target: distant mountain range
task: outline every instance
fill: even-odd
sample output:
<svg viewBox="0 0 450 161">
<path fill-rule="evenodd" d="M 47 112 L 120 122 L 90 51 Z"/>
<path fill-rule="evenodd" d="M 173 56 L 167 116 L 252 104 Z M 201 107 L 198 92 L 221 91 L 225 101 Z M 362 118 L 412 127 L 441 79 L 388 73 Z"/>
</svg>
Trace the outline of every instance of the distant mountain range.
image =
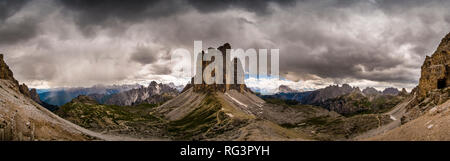
<svg viewBox="0 0 450 161">
<path fill-rule="evenodd" d="M 141 86 L 137 88 L 112 94 L 97 94 L 99 93 L 88 95 L 93 98 L 98 102 L 103 104 L 123 106 L 128 106 L 141 104 L 145 103 L 150 104 L 159 104 L 164 102 L 178 95 L 179 90 L 174 87 L 176 86 L 159 83 L 152 81 L 147 87 Z"/>
<path fill-rule="evenodd" d="M 97 85 L 92 87 L 86 88 L 81 87 L 73 88 L 65 88 L 51 89 L 47 92 L 45 92 L 39 93 L 40 99 L 44 102 L 55 105 L 60 106 L 71 101 L 74 98 L 80 95 L 100 94 L 109 95 L 117 93 L 135 88 L 138 88 L 142 85 L 136 84 L 132 84 L 134 85 L 115 85 L 109 86 Z"/>
<path fill-rule="evenodd" d="M 149 96 L 153 96 L 152 92 L 147 91 L 158 91 L 156 90 L 151 90 L 154 88 L 162 89 L 161 94 L 165 92 L 171 92 L 168 96 L 174 96 L 173 94 L 178 92 L 182 90 L 184 86 L 176 86 L 172 83 L 166 84 L 168 85 L 157 84 L 158 88 L 157 86 L 151 88 L 153 81 L 148 88 L 138 84 L 122 85 L 97 85 L 92 87 L 82 88 L 84 87 L 70 88 L 62 88 L 39 90 L 36 91 L 42 102 L 52 105 L 61 106 L 69 102 L 74 98 L 80 95 L 86 95 L 91 97 L 101 103 L 115 104 L 120 105 L 130 105 L 134 103 L 142 102 L 146 102 L 150 103 L 155 101 L 144 100 Z M 119 100 L 112 101 L 111 97 Z M 131 91 L 126 93 L 121 92 Z M 123 98 L 125 97 L 129 97 L 131 98 Z M 128 99 L 128 101 L 124 100 Z M 131 104 L 128 102 L 132 102 Z"/>
<path fill-rule="evenodd" d="M 280 85 L 278 94 L 270 95 L 259 95 L 263 98 L 275 98 L 284 100 L 295 101 L 301 104 L 314 105 L 322 107 L 339 113 L 345 115 L 371 111 L 372 112 L 379 112 L 385 109 L 389 109 L 401 101 L 403 97 L 401 98 L 397 98 L 401 92 L 395 88 L 387 88 L 383 91 L 379 91 L 372 87 L 368 87 L 362 91 L 357 87 L 352 87 L 346 83 L 341 86 L 337 85 L 332 85 L 325 88 L 313 91 L 299 92 L 284 85 Z M 404 88 L 402 94 L 407 95 L 407 93 Z"/>
</svg>

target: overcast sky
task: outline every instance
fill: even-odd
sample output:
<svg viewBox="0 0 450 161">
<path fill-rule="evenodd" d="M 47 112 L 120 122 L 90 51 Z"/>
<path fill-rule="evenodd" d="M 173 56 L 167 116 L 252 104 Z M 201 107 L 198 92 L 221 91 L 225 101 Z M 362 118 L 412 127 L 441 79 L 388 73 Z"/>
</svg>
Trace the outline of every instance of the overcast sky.
<svg viewBox="0 0 450 161">
<path fill-rule="evenodd" d="M 185 83 L 187 79 L 179 77 L 168 56 L 171 51 L 178 48 L 185 48 L 192 51 L 194 40 L 203 40 L 203 48 L 219 46 L 227 42 L 234 48 L 280 48 L 280 74 L 288 80 L 281 81 L 295 88 L 306 89 L 320 88 L 332 84 L 348 83 L 363 88 L 367 86 L 382 88 L 391 86 L 410 89 L 417 85 L 420 74 L 420 68 L 426 55 L 431 55 L 441 40 L 450 30 L 450 1 L 381 0 L 359 1 L 344 0 L 260 1 L 202 1 L 198 0 L 188 1 L 165 0 L 157 1 L 95 1 L 72 0 L 68 1 L 50 0 L 0 0 L 0 53 L 5 53 L 5 58 L 18 80 L 32 87 L 44 88 L 68 86 L 88 86 L 98 84 L 140 83 L 154 80 L 179 84 Z M 253 85 L 259 84 L 252 81 Z"/>
</svg>

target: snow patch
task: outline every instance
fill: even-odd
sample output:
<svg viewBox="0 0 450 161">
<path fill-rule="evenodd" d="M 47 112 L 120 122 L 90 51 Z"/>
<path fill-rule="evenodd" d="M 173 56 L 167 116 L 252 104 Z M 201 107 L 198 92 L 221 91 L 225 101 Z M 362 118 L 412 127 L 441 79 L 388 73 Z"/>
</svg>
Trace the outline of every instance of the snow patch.
<svg viewBox="0 0 450 161">
<path fill-rule="evenodd" d="M 396 121 L 397 119 L 392 115 L 390 115 L 390 119 Z"/>
<path fill-rule="evenodd" d="M 244 104 L 239 101 L 231 96 L 227 93 L 224 94 L 226 95 L 232 99 L 234 101 L 242 106 L 246 107 L 248 106 Z"/>
</svg>

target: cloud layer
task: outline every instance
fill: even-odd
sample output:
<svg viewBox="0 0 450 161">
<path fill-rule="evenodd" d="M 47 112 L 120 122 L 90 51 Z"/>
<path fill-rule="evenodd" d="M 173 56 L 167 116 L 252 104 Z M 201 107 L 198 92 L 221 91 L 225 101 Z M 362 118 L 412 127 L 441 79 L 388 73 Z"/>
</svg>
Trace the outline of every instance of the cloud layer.
<svg viewBox="0 0 450 161">
<path fill-rule="evenodd" d="M 193 40 L 202 40 L 204 48 L 211 46 L 216 47 L 228 41 L 235 48 L 280 48 L 280 73 L 287 79 L 297 83 L 308 83 L 299 87 L 315 88 L 334 83 L 348 83 L 361 86 L 374 85 L 378 87 L 386 87 L 391 86 L 412 88 L 417 84 L 420 73 L 420 67 L 426 55 L 431 55 L 443 36 L 450 31 L 450 14 L 447 10 L 450 6 L 449 1 L 386 1 L 382 0 L 360 1 L 329 0 L 319 1 L 250 1 L 201 1 L 195 0 L 181 1 L 171 0 L 149 1 L 110 1 L 6 0 L 0 2 L 0 52 L 4 54 L 18 80 L 36 87 L 86 86 L 97 84 L 108 84 L 145 81 L 151 79 L 160 79 L 160 81 L 173 81 L 179 78 L 175 69 L 176 64 L 168 58 L 169 53 L 180 47 L 193 50 Z M 188 80 L 183 77 L 178 80 Z"/>
</svg>

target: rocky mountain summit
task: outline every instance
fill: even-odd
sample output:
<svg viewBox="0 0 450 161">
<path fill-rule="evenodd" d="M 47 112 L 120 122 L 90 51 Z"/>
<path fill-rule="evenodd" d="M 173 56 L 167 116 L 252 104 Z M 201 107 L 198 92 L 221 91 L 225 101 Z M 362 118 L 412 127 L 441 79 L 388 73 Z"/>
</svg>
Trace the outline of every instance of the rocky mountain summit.
<svg viewBox="0 0 450 161">
<path fill-rule="evenodd" d="M 13 73 L 9 68 L 9 66 L 5 63 L 3 57 L 5 56 L 2 54 L 0 54 L 0 79 L 7 80 L 11 81 L 13 86 L 11 87 L 15 90 L 21 93 L 27 97 L 30 97 L 30 94 L 28 88 L 25 84 L 19 84 L 19 82 L 14 78 Z"/>
<path fill-rule="evenodd" d="M 54 111 L 58 109 L 58 106 L 49 104 L 41 100 L 39 95 L 38 94 L 36 89 L 34 88 L 29 91 L 31 99 L 33 100 L 40 105 L 51 111 Z"/>
<path fill-rule="evenodd" d="M 363 91 L 362 89 L 362 93 L 366 95 L 376 95 L 381 94 L 381 92 L 372 87 L 366 87 Z"/>
<path fill-rule="evenodd" d="M 293 89 L 286 85 L 280 85 L 278 88 L 277 94 L 278 93 L 295 93 L 302 92 L 301 90 L 297 90 Z"/>
<path fill-rule="evenodd" d="M 195 84 L 194 81 L 195 77 L 192 78 L 190 83 L 185 86 L 184 91 L 192 87 L 194 92 L 205 92 L 210 91 L 217 92 L 215 91 L 225 92 L 232 89 L 242 92 L 246 91 L 251 92 L 251 90 L 245 85 L 244 80 L 244 75 L 239 75 L 237 70 L 243 71 L 242 64 L 239 59 L 235 58 L 228 65 L 226 59 L 230 59 L 230 56 L 226 52 L 227 49 L 231 49 L 231 45 L 228 42 L 216 49 L 221 53 L 223 58 L 222 62 L 214 62 L 217 63 L 222 63 L 223 67 L 223 78 L 215 78 L 218 79 L 222 79 L 223 84 L 218 84 L 214 83 L 212 84 L 208 84 L 203 80 L 201 84 Z M 196 76 L 201 76 L 205 71 L 206 66 L 212 63 L 216 59 L 213 57 L 211 61 L 206 61 L 202 59 L 201 66 L 202 64 L 202 73 L 196 73 Z M 198 56 L 202 58 L 204 57 L 206 51 L 202 51 Z M 215 77 L 215 72 L 213 69 L 210 76 Z M 232 76 L 226 73 L 233 73 Z M 243 83 L 241 85 L 238 80 Z M 199 58 L 196 59 L 199 60 Z"/>
<path fill-rule="evenodd" d="M 110 95 L 105 98 L 100 98 L 104 104 L 112 105 L 127 106 L 136 105 L 145 103 L 152 104 L 160 104 L 178 95 L 178 90 L 169 85 L 158 83 L 153 81 L 146 87 L 142 86 L 139 88 L 129 90 Z M 100 100 L 97 98 L 98 102 Z"/>
<path fill-rule="evenodd" d="M 450 88 L 449 90 L 450 82 L 450 32 L 442 40 L 435 52 L 431 56 L 427 56 L 421 68 L 421 76 L 419 81 L 419 85 L 413 90 L 415 96 L 413 100 L 408 104 L 406 113 L 402 120 L 403 123 L 410 121 L 422 115 L 432 108 L 445 102 L 450 98 Z"/>
<path fill-rule="evenodd" d="M 333 98 L 347 94 L 348 94 L 356 90 L 357 91 L 360 89 L 356 87 L 351 87 L 351 86 L 347 84 L 343 84 L 342 86 L 336 85 L 331 85 L 325 88 L 314 91 L 311 94 L 304 98 L 303 99 L 301 102 L 303 104 L 317 104 L 321 102 L 325 101 L 331 98 Z"/>
<path fill-rule="evenodd" d="M 287 140 L 304 140 L 307 138 L 301 134 L 282 127 L 278 124 L 274 123 L 274 118 L 283 118 L 281 122 L 296 120 L 302 120 L 306 118 L 292 118 L 285 116 L 296 112 L 287 113 L 274 113 L 266 112 L 267 110 L 272 111 L 272 108 L 282 108 L 267 103 L 255 95 L 247 88 L 245 84 L 238 84 L 236 80 L 245 78 L 238 76 L 236 71 L 244 69 L 241 64 L 236 58 L 230 66 L 234 68 L 234 78 L 231 84 L 206 84 L 203 80 L 203 84 L 194 84 L 194 78 L 191 79 L 191 83 L 186 86 L 181 94 L 156 108 L 154 113 L 161 115 L 160 117 L 169 120 L 168 129 L 168 133 L 175 139 L 188 140 Z M 217 49 L 222 53 L 223 57 L 227 57 L 225 50 L 232 47 L 227 43 Z M 214 59 L 211 61 L 202 61 L 203 71 L 206 65 L 211 64 Z M 225 73 L 223 77 L 224 82 L 229 78 Z M 312 116 L 314 115 L 307 115 L 303 112 L 298 112 L 299 115 Z M 228 70 L 224 64 L 224 71 Z M 214 62 L 218 64 L 223 62 Z M 205 53 L 202 52 L 201 57 Z"/>
<path fill-rule="evenodd" d="M 385 95 L 397 95 L 401 92 L 396 88 L 393 88 L 392 87 L 384 89 L 382 93 Z"/>
</svg>

